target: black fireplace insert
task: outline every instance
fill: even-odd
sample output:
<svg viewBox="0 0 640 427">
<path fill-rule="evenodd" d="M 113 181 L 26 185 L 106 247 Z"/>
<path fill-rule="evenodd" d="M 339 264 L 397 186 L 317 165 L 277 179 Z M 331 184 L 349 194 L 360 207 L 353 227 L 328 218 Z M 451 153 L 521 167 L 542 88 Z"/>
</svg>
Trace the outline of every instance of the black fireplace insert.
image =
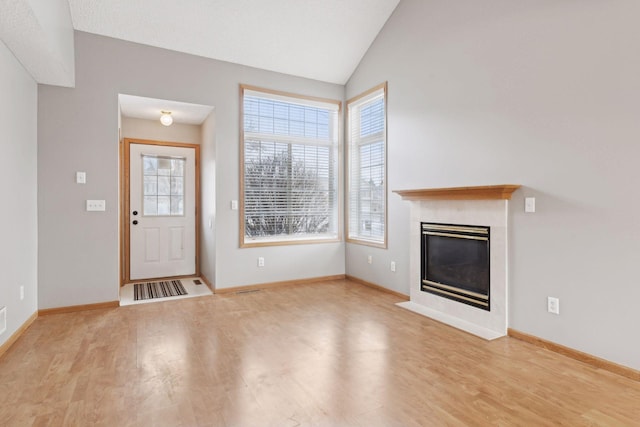
<svg viewBox="0 0 640 427">
<path fill-rule="evenodd" d="M 482 309 L 490 311 L 490 227 L 484 226 L 430 223 L 422 222 L 421 227 L 421 290 Z"/>
</svg>

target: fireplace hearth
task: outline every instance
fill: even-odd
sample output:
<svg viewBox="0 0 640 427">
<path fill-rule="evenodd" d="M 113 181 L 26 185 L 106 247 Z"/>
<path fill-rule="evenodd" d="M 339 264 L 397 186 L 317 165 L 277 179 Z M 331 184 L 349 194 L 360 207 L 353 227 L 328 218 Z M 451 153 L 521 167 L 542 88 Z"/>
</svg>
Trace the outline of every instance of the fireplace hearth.
<svg viewBox="0 0 640 427">
<path fill-rule="evenodd" d="M 484 226 L 432 223 L 421 222 L 420 226 L 421 230 L 421 290 L 436 295 L 489 311 L 490 307 L 490 258 L 489 254 L 490 232 L 490 227 Z"/>
</svg>

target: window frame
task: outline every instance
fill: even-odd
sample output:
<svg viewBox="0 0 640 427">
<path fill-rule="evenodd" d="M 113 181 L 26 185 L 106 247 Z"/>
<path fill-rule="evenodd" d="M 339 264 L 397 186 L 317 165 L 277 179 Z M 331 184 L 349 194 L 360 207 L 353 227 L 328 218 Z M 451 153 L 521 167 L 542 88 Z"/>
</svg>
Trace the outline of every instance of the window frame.
<svg viewBox="0 0 640 427">
<path fill-rule="evenodd" d="M 239 156 L 239 173 L 240 177 L 239 184 L 239 244 L 240 248 L 310 244 L 330 243 L 341 242 L 343 238 L 343 163 L 342 142 L 343 134 L 342 101 L 338 100 L 303 95 L 253 86 L 244 84 L 239 84 L 239 106 L 240 110 L 239 123 L 240 133 Z M 246 91 L 262 93 L 268 98 L 278 98 L 297 100 L 302 104 L 311 104 L 315 103 L 326 104 L 331 104 L 336 106 L 335 124 L 336 140 L 331 146 L 335 154 L 334 171 L 336 175 L 335 184 L 335 211 L 333 215 L 335 219 L 335 234 L 322 237 L 314 237 L 310 234 L 306 237 L 298 237 L 283 235 L 278 238 L 253 239 L 245 234 L 245 125 L 244 99 Z M 274 135 L 276 140 L 278 135 Z"/>
<path fill-rule="evenodd" d="M 345 174 L 347 182 L 346 187 L 346 206 L 345 210 L 346 214 L 346 227 L 345 238 L 346 242 L 385 249 L 388 247 L 388 121 L 387 117 L 388 91 L 388 85 L 386 81 L 346 101 L 346 118 L 345 122 L 346 132 L 346 167 L 347 169 Z M 384 218 L 383 222 L 384 232 L 381 240 L 375 239 L 370 239 L 360 235 L 358 230 L 352 230 L 351 205 L 352 201 L 351 196 L 353 172 L 352 167 L 355 143 L 352 137 L 351 106 L 359 107 L 363 105 L 371 98 L 376 97 L 378 93 L 382 93 L 384 106 L 383 153 L 383 195 L 384 199 L 383 206 L 384 212 L 383 214 Z"/>
</svg>

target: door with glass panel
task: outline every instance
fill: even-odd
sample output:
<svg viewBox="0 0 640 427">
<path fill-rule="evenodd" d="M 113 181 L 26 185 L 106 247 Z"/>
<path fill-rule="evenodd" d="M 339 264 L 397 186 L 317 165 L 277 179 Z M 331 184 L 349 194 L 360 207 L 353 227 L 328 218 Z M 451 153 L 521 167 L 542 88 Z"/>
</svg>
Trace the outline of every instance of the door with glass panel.
<svg viewBox="0 0 640 427">
<path fill-rule="evenodd" d="M 196 157 L 195 148 L 131 143 L 129 147 L 129 239 L 130 243 L 129 258 L 129 280 L 134 280 L 165 277 L 194 275 L 196 271 Z"/>
</svg>

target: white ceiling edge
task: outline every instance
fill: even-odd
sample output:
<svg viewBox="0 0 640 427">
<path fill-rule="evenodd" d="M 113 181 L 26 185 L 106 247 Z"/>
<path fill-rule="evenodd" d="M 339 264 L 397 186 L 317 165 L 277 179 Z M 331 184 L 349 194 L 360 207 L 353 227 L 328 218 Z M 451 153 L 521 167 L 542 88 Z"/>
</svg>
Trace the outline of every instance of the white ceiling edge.
<svg viewBox="0 0 640 427">
<path fill-rule="evenodd" d="M 342 85 L 346 83 L 396 7 L 400 0 L 181 0 L 69 0 L 74 29 L 86 32 L 243 65 Z"/>
<path fill-rule="evenodd" d="M 74 32 L 68 0 L 0 0 L 0 38 L 34 79 L 37 83 L 68 87 L 75 87 Z"/>
<path fill-rule="evenodd" d="M 170 111 L 175 123 L 194 125 L 201 125 L 215 108 L 210 106 L 167 100 L 157 99 L 124 94 L 119 94 L 118 98 L 119 102 L 121 115 L 125 117 L 149 120 L 160 120 L 161 111 Z"/>
</svg>

